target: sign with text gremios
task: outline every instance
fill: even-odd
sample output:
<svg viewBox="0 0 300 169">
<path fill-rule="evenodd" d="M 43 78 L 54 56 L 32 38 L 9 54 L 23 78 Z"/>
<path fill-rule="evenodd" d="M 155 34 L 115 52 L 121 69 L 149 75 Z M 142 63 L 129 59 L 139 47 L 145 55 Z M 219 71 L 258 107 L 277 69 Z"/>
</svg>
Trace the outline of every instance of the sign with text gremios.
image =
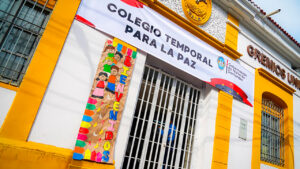
<svg viewBox="0 0 300 169">
<path fill-rule="evenodd" d="M 100 30 L 120 39 L 156 57 L 161 60 L 170 64 L 232 95 L 236 98 L 251 106 L 253 105 L 254 85 L 254 75 L 241 66 L 240 64 L 232 60 L 211 46 L 199 39 L 150 8 L 135 0 L 83 0 L 77 14 L 77 18 L 81 18 L 80 20 L 90 26 Z"/>
<path fill-rule="evenodd" d="M 247 48 L 247 52 L 249 56 L 258 61 L 258 63 L 259 63 L 272 72 L 278 77 L 282 79 L 281 80 L 285 81 L 286 78 L 288 82 L 288 83 L 293 86 L 299 90 L 300 90 L 300 80 L 293 75 L 293 74 L 285 70 L 284 67 L 278 64 L 258 49 L 252 46 L 253 45 L 248 45 Z"/>
</svg>

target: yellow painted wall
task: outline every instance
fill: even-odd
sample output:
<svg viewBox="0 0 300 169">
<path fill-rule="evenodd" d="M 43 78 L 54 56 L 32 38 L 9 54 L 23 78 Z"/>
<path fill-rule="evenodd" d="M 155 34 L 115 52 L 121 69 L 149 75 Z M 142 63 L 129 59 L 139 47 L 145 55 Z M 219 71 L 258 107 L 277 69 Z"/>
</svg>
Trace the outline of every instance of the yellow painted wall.
<svg viewBox="0 0 300 169">
<path fill-rule="evenodd" d="M 218 101 L 217 115 L 216 119 L 215 132 L 213 150 L 212 169 L 227 169 L 228 156 L 229 150 L 229 145 L 230 133 L 231 123 L 232 109 L 233 97 L 230 95 L 222 91 L 219 92 Z"/>
<path fill-rule="evenodd" d="M 13 91 L 17 91 L 18 89 L 18 87 L 13 86 L 9 84 L 7 84 L 0 82 L 0 86 L 1 88 L 5 88 Z"/>
<path fill-rule="evenodd" d="M 254 98 L 255 96 L 254 105 L 254 116 L 253 133 L 252 156 L 252 164 L 251 169 L 259 169 L 261 163 L 279 168 L 290 169 L 294 168 L 294 158 L 293 129 L 293 96 L 292 94 L 295 90 L 291 88 L 269 73 L 263 69 L 257 69 L 255 72 L 255 91 Z M 279 167 L 272 164 L 267 163 L 260 160 L 261 131 L 261 117 L 262 97 L 264 93 L 271 93 L 275 95 L 274 99 L 279 98 L 284 101 L 287 106 L 284 111 L 284 129 L 285 147 L 284 145 L 285 153 L 285 167 Z"/>
<path fill-rule="evenodd" d="M 16 96 L 0 131 L 0 169 L 113 169 L 115 165 L 96 164 L 98 163 L 83 161 L 76 161 L 72 160 L 73 150 L 61 148 L 53 146 L 30 142 L 26 142 L 41 103 L 62 49 L 80 2 L 80 0 L 58 0 L 46 28 L 33 57 L 20 87 L 18 88 L 8 85 L 0 83 L 0 87 L 2 87 L 17 91 Z M 38 2 L 40 3 L 44 2 L 42 0 Z M 54 2 L 53 0 L 49 2 Z"/>
<path fill-rule="evenodd" d="M 43 35 L 35 52 L 22 82 L 17 92 L 14 100 L 4 122 L 0 131 L 0 137 L 8 138 L 26 141 L 30 132 L 32 126 L 48 85 L 63 46 L 79 4 L 80 4 L 80 0 L 58 0 Z"/>
<path fill-rule="evenodd" d="M 78 161 L 72 160 L 73 151 L 69 149 L 60 148 L 53 146 L 47 145 L 31 142 L 27 142 L 15 140 L 0 138 L 0 169 L 114 169 L 114 165 L 99 164 L 94 162 L 82 161 Z"/>
<path fill-rule="evenodd" d="M 239 59 L 238 55 L 233 54 L 232 51 L 237 51 L 238 39 L 239 30 L 238 29 L 239 25 L 239 21 L 235 18 L 232 15 L 228 14 L 228 21 L 226 25 L 225 45 L 228 49 L 232 49 L 230 50 L 225 50 L 224 53 L 225 54 L 229 57 L 233 59 L 234 60 Z"/>
<path fill-rule="evenodd" d="M 47 8 L 53 9 L 57 0 L 31 0 L 33 1 L 37 2 L 36 1 L 40 4 L 44 6 L 46 5 Z"/>
<path fill-rule="evenodd" d="M 231 124 L 232 110 L 233 96 L 230 95 L 222 91 L 219 92 L 217 113 L 216 122 L 214 142 L 213 148 L 212 169 L 227 169 L 228 165 L 229 146 L 230 142 L 230 132 Z M 226 29 L 225 46 L 233 51 L 236 51 L 237 47 L 238 34 L 238 30 L 228 23 Z M 238 27 L 239 23 L 234 17 L 228 14 L 228 20 L 230 21 Z M 224 53 L 228 56 L 233 59 L 237 59 L 236 55 L 232 54 L 232 52 L 225 50 Z"/>
<path fill-rule="evenodd" d="M 21 85 L 17 92 L 15 99 L 4 123 L 0 131 L 0 169 L 29 169 L 53 169 L 63 169 L 68 168 L 72 169 L 89 168 L 114 168 L 114 165 L 107 165 L 84 161 L 76 161 L 72 160 L 72 150 L 54 147 L 37 143 L 27 142 L 27 139 L 44 95 L 53 72 L 76 11 L 81 0 L 58 0 L 43 36 L 42 37 Z M 255 100 L 254 109 L 255 113 L 254 122 L 252 164 L 253 169 L 259 168 L 260 164 L 260 119 L 261 99 L 262 93 L 268 91 L 282 98 L 288 106 L 286 110 L 287 117 L 285 125 L 286 148 L 286 164 L 285 168 L 294 168 L 293 163 L 293 102 L 292 95 L 274 83 L 262 76 L 256 70 L 255 81 Z M 227 168 L 229 146 L 232 106 L 233 97 L 221 91 L 220 90 L 216 122 L 216 127 L 213 151 L 213 155 L 212 168 L 217 169 Z M 191 26 L 180 17 L 165 8 L 157 2 L 145 0 L 150 4 L 150 7 L 162 14 L 221 51 L 236 57 L 240 55 L 236 50 L 237 46 L 238 30 L 228 23 L 225 40 L 225 45 L 218 41 L 198 28 Z M 228 19 L 238 26 L 238 22 L 229 14 Z"/>
<path fill-rule="evenodd" d="M 228 14 L 228 21 L 231 23 L 227 23 L 226 27 L 225 44 L 226 44 L 235 50 L 237 50 L 238 36 L 239 30 L 236 28 L 239 27 L 239 23 L 237 19 L 235 19 L 232 15 Z"/>
</svg>

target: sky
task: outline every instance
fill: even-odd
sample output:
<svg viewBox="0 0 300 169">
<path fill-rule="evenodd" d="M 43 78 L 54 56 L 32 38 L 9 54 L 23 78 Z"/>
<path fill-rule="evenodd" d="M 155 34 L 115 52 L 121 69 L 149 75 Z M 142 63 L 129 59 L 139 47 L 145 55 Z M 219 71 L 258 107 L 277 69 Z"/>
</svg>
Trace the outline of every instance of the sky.
<svg viewBox="0 0 300 169">
<path fill-rule="evenodd" d="M 278 9 L 281 9 L 281 12 L 271 16 L 274 20 L 292 36 L 299 42 L 300 42 L 300 0 L 251 0 L 254 2 L 266 12 L 267 14 L 272 12 Z"/>
</svg>

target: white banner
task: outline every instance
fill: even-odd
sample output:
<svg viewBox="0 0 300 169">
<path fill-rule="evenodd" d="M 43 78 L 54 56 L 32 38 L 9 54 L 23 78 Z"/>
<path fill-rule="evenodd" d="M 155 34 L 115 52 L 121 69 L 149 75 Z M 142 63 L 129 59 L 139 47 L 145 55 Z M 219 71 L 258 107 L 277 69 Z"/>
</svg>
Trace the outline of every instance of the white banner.
<svg viewBox="0 0 300 169">
<path fill-rule="evenodd" d="M 83 0 L 76 17 L 80 21 L 120 39 L 136 47 L 141 49 L 154 56 L 190 74 L 228 93 L 240 100 L 251 106 L 253 105 L 254 85 L 254 75 L 252 74 L 236 62 L 232 60 L 217 50 L 196 37 L 161 15 L 150 8 L 134 0 Z"/>
</svg>

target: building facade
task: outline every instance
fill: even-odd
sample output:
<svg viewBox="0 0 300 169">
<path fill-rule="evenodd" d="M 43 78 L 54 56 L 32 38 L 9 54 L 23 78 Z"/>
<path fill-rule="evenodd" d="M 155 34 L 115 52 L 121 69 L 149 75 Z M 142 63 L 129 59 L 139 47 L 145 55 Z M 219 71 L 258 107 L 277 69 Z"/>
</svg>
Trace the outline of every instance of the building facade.
<svg viewBox="0 0 300 169">
<path fill-rule="evenodd" d="M 1 97 L 0 116 L 0 168 L 6 169 L 19 168 L 120 168 L 124 169 L 139 168 L 217 169 L 221 168 L 240 169 L 300 168 L 300 44 L 251 0 L 239 0 L 235 1 L 223 0 L 216 1 L 204 0 L 106 0 L 102 1 L 90 0 L 2 0 L 0 4 L 0 93 Z M 229 75 L 238 80 L 227 79 Z"/>
</svg>

